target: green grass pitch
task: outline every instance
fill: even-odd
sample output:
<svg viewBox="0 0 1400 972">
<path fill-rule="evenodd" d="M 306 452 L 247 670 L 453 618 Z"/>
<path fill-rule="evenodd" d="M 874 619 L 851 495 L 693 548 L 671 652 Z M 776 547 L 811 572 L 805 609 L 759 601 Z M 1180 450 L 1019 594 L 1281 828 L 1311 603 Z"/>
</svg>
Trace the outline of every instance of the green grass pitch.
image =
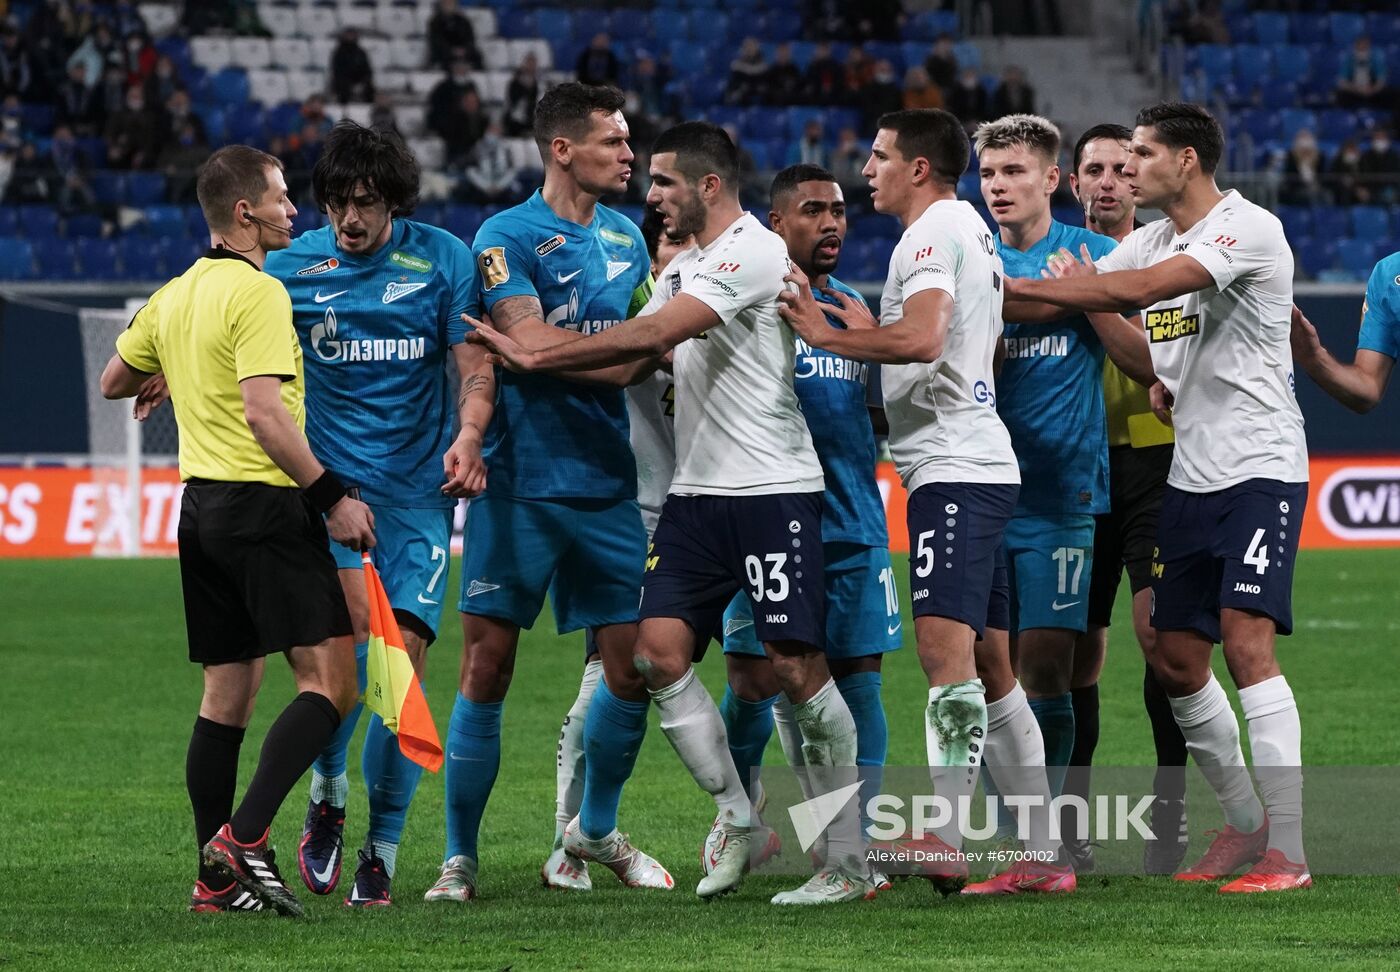
<svg viewBox="0 0 1400 972">
<path fill-rule="evenodd" d="M 542 889 L 537 875 L 552 836 L 555 740 L 560 719 L 575 693 L 581 661 L 580 638 L 555 639 L 549 619 L 524 637 L 505 717 L 503 768 L 483 823 L 480 900 L 468 906 L 428 906 L 420 900 L 442 856 L 443 806 L 441 779 L 426 775 L 408 821 L 391 910 L 364 914 L 302 892 L 310 918 L 297 922 L 268 915 L 192 916 L 185 911 L 196 856 L 183 780 L 184 754 L 199 695 L 199 670 L 186 662 L 176 563 L 172 561 L 0 562 L 0 662 L 0 969 L 235 969 L 882 968 L 1089 968 L 1394 966 L 1400 953 L 1400 898 L 1394 878 L 1323 878 L 1312 891 L 1232 901 L 1205 887 L 1134 877 L 1089 878 L 1067 899 L 942 900 L 924 882 L 904 882 L 872 903 L 817 909 L 775 909 L 766 900 L 792 878 L 756 876 L 738 894 L 708 905 L 694 898 L 699 842 L 710 823 L 713 805 L 688 779 L 654 722 L 623 804 L 624 826 L 678 878 L 674 893 L 628 891 L 596 867 L 594 893 L 575 897 Z M 1305 760 L 1311 764 L 1395 764 L 1400 755 L 1400 711 L 1394 696 L 1394 636 L 1400 613 L 1400 552 L 1303 553 L 1295 584 L 1299 633 L 1282 643 L 1281 656 L 1303 714 Z M 1103 688 L 1101 764 L 1150 764 L 1150 736 L 1140 700 L 1141 658 L 1127 625 L 1114 628 Z M 912 649 L 891 658 L 885 674 L 892 765 L 923 760 L 922 702 L 926 689 Z M 432 650 L 428 697 L 444 732 L 456 682 L 461 639 L 457 618 L 449 610 L 443 638 Z M 249 778 L 266 726 L 291 694 L 285 665 L 273 659 L 245 749 L 240 785 Z M 297 787 L 273 829 L 284 873 L 298 889 L 294 856 L 306 790 Z M 352 794 L 347 836 L 352 848 L 363 839 L 365 814 L 356 743 L 351 755 Z M 701 668 L 710 687 L 719 690 L 723 669 L 716 651 Z M 782 760 L 775 739 L 768 759 Z"/>
</svg>

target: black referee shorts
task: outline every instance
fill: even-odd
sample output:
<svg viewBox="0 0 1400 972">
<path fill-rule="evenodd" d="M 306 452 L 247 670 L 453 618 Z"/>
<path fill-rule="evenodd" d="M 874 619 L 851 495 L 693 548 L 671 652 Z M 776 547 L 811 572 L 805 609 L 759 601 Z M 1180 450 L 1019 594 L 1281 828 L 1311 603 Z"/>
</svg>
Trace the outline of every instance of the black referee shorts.
<svg viewBox="0 0 1400 972">
<path fill-rule="evenodd" d="M 254 483 L 215 482 L 193 479 L 187 482 L 183 495 L 178 543 L 190 660 L 202 664 L 221 664 L 248 660 L 352 633 L 352 626 L 322 518 L 297 489 Z"/>
<path fill-rule="evenodd" d="M 1110 512 L 1096 517 L 1092 572 L 1088 609 L 1088 625 L 1099 627 L 1108 627 L 1123 570 L 1127 570 L 1131 592 L 1135 594 L 1151 586 L 1151 561 L 1157 538 L 1157 524 L 1167 477 L 1171 467 L 1174 445 L 1166 444 L 1139 448 L 1125 445 L 1110 447 Z"/>
</svg>

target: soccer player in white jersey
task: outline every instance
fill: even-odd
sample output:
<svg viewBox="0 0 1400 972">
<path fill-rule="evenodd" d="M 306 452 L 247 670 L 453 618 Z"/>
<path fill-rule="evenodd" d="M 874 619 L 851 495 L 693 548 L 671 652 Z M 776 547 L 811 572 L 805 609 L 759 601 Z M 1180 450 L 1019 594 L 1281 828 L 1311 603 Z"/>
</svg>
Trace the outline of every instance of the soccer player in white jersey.
<svg viewBox="0 0 1400 972">
<path fill-rule="evenodd" d="M 1292 632 L 1291 580 L 1307 492 L 1308 468 L 1302 416 L 1294 397 L 1290 335 L 1293 259 L 1278 218 L 1232 191 L 1222 194 L 1213 179 L 1223 146 L 1222 128 L 1207 110 L 1195 104 L 1165 103 L 1140 111 L 1125 172 L 1138 207 L 1160 208 L 1167 217 L 1131 233 L 1114 252 L 1066 279 L 1014 281 L 1007 294 L 1018 315 L 1037 312 L 1033 301 L 1086 310 L 1144 310 L 1137 341 L 1161 381 L 1153 392 L 1174 405 L 1176 448 L 1163 502 L 1153 566 L 1153 625 L 1158 633 L 1152 661 L 1193 756 L 1208 778 L 1224 810 L 1226 824 L 1199 862 L 1177 873 L 1178 881 L 1214 881 L 1247 867 L 1248 873 L 1220 888 L 1225 892 L 1259 892 L 1311 886 L 1302 844 L 1301 727 L 1293 695 L 1275 657 L 1275 636 Z M 1263 806 L 1243 765 L 1238 722 L 1210 666 L 1214 641 L 1220 641 L 1246 717 Z"/>
<path fill-rule="evenodd" d="M 745 212 L 739 204 L 737 150 L 723 129 L 708 123 L 687 121 L 664 132 L 652 148 L 650 203 L 660 209 L 670 234 L 694 233 L 698 246 L 677 256 L 658 285 L 648 313 L 606 332 L 530 351 L 487 326 L 478 326 L 479 340 L 492 346 L 513 367 L 525 371 L 597 366 L 675 351 L 677 467 L 652 544 L 643 585 L 637 665 L 660 712 L 662 728 L 697 782 L 715 797 L 727 838 L 713 868 L 696 889 L 705 899 L 737 888 L 748 865 L 750 805 L 730 754 L 721 715 L 690 667 L 718 628 L 725 606 L 739 589 L 746 590 L 754 608 L 755 626 L 801 727 L 809 765 L 855 772 L 856 726 L 826 667 L 821 536 L 822 472 L 794 391 L 793 334 L 778 315 L 777 297 L 790 264 L 782 240 Z M 585 793 L 579 821 L 566 832 L 565 845 L 585 859 L 609 839 L 618 793 L 636 753 L 609 742 L 621 719 L 600 711 L 601 694 L 589 710 Z M 846 812 L 828 833 L 829 868 L 842 871 L 848 893 L 835 897 L 809 885 L 774 897 L 774 903 L 807 903 L 874 896 L 876 889 L 862 855 L 858 816 Z"/>
<path fill-rule="evenodd" d="M 1002 264 L 987 226 L 968 203 L 956 200 L 956 185 L 970 158 L 967 135 L 953 114 L 935 109 L 892 112 L 882 116 L 865 170 L 876 211 L 897 216 L 906 230 L 891 258 L 877 329 L 872 318 L 830 311 L 848 324 L 845 330 L 830 327 L 800 271 L 790 276 L 801 292 L 783 294 L 783 315 L 807 343 L 852 358 L 881 362 L 891 452 L 909 495 L 910 579 L 917 648 L 930 688 L 924 722 L 928 757 L 936 793 L 957 807 L 975 790 L 987 729 L 985 686 L 977 676 L 974 643 L 985 631 L 997 551 L 1016 503 L 1021 478 L 1007 431 L 995 409 L 993 357 L 1002 332 Z M 928 875 L 944 890 L 956 889 L 967 879 L 959 814 L 925 848 L 943 857 L 939 870 Z M 1035 882 L 1037 890 L 1071 890 L 1074 886 L 1073 869 L 1056 867 Z"/>
<path fill-rule="evenodd" d="M 549 887 L 568 890 L 590 890 L 592 885 L 586 864 L 564 849 L 562 840 L 564 828 L 579 812 L 583 793 L 585 760 L 584 737 L 585 720 L 602 674 L 602 662 L 594 633 L 590 628 L 585 635 L 585 666 L 577 696 L 563 721 L 556 749 L 556 839 L 542 872 L 542 882 Z M 637 466 L 638 501 L 648 541 L 654 533 L 675 465 L 674 422 L 674 385 L 668 363 L 625 389 L 630 430 L 629 435 Z M 695 243 L 689 235 L 676 240 L 665 232 L 660 214 L 649 208 L 641 227 L 650 260 L 651 280 L 658 278 L 673 257 Z"/>
</svg>

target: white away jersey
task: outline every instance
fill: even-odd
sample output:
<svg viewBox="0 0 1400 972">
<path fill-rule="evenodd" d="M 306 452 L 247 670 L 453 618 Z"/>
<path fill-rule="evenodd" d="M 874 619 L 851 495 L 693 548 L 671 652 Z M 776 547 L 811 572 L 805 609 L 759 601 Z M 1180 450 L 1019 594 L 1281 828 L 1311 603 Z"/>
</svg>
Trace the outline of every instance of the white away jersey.
<svg viewBox="0 0 1400 972">
<path fill-rule="evenodd" d="M 702 301 L 720 317 L 721 324 L 675 347 L 674 357 L 676 468 L 669 492 L 677 494 L 754 495 L 823 491 L 823 474 L 793 386 L 795 368 L 793 331 L 779 316 L 777 298 L 790 265 L 783 241 L 746 212 L 705 249 L 692 248 L 672 258 L 645 312 L 651 312 L 680 292 Z"/>
<path fill-rule="evenodd" d="M 672 375 L 659 368 L 646 379 L 626 389 L 631 444 L 637 464 L 638 501 L 649 538 L 654 533 L 665 497 L 669 491 L 676 460 L 675 431 L 675 393 Z M 657 300 L 655 292 L 642 313 L 650 313 L 665 302 Z"/>
<path fill-rule="evenodd" d="M 1182 252 L 1200 263 L 1213 277 L 1215 286 L 1154 304 L 1142 313 L 1156 374 L 1175 398 L 1173 421 L 1177 441 L 1168 484 L 1190 492 L 1214 492 L 1256 477 L 1295 484 L 1308 481 L 1309 473 L 1302 415 L 1294 396 L 1290 333 L 1294 260 L 1279 219 L 1231 190 L 1201 221 L 1179 237 L 1171 220 L 1165 218 L 1133 231 L 1118 248 L 1095 263 L 1100 271 L 1148 268 Z"/>
<path fill-rule="evenodd" d="M 993 357 L 1002 333 L 1003 269 L 989 230 L 969 203 L 943 199 L 933 204 L 906 230 L 892 255 L 879 313 L 882 327 L 902 319 L 905 301 L 922 290 L 941 289 L 955 300 L 941 356 L 934 362 L 882 366 L 882 384 L 890 430 L 889 449 L 908 492 L 930 482 L 1019 484 L 1021 478 L 1009 435 L 995 409 Z"/>
</svg>

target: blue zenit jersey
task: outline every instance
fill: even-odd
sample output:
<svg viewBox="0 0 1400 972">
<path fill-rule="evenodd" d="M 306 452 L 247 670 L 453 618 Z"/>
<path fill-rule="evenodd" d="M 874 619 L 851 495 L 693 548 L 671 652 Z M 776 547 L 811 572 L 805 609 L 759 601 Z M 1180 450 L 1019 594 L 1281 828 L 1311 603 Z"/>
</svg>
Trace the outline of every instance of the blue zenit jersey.
<svg viewBox="0 0 1400 972">
<path fill-rule="evenodd" d="M 867 386 L 871 365 L 845 358 L 826 350 L 812 348 L 798 337 L 794 386 L 823 471 L 826 486 L 822 520 L 822 538 L 825 543 L 842 542 L 884 548 L 888 543 L 884 509 L 875 479 L 876 447 L 867 404 Z M 858 293 L 831 276 L 826 286 L 864 304 Z M 820 302 L 835 304 L 835 300 L 815 289 L 813 294 Z M 829 314 L 826 319 L 834 326 L 845 327 Z"/>
<path fill-rule="evenodd" d="M 599 204 L 590 225 L 582 226 L 555 215 L 538 190 L 528 201 L 489 218 L 478 231 L 474 245 L 485 310 L 489 313 L 500 300 L 520 296 L 537 297 L 546 323 L 585 334 L 594 334 L 626 320 L 633 294 L 649 277 L 649 257 L 639 229 L 626 217 Z M 498 369 L 498 402 L 483 446 L 491 493 L 527 498 L 576 498 L 631 499 L 637 495 L 635 460 L 630 445 L 626 402 L 623 390 L 586 385 L 543 374 L 520 374 Z M 453 344 L 464 338 L 464 328 L 452 334 Z"/>
<path fill-rule="evenodd" d="M 1374 268 L 1368 281 L 1357 348 L 1375 351 L 1395 359 L 1400 357 L 1400 251 L 1382 259 Z"/>
<path fill-rule="evenodd" d="M 455 399 L 445 368 L 449 325 L 464 313 L 479 316 L 476 268 L 467 245 L 443 229 L 396 218 L 388 243 L 366 257 L 341 252 L 330 226 L 300 234 L 287 249 L 268 254 L 265 270 L 284 284 L 292 300 L 294 325 L 302 346 L 306 388 L 306 435 L 317 458 L 348 485 L 359 485 L 364 501 L 399 507 L 446 507 L 456 502 L 439 491 L 444 481 L 442 457 L 453 439 Z"/>
<path fill-rule="evenodd" d="M 1098 514 L 1109 510 L 1107 439 L 1102 384 L 1105 350 L 1084 314 L 1074 314 L 1049 326 L 1008 323 L 1004 329 L 1005 357 L 997 382 L 997 410 L 1007 428 L 1018 460 L 1022 484 L 1014 515 Z M 1025 252 L 996 241 L 1007 277 L 1039 278 L 1049 256 L 1063 247 L 1079 257 L 1081 244 L 1086 244 L 1095 260 L 1111 251 L 1116 245 L 1111 238 L 1052 220 L 1047 236 Z"/>
</svg>

